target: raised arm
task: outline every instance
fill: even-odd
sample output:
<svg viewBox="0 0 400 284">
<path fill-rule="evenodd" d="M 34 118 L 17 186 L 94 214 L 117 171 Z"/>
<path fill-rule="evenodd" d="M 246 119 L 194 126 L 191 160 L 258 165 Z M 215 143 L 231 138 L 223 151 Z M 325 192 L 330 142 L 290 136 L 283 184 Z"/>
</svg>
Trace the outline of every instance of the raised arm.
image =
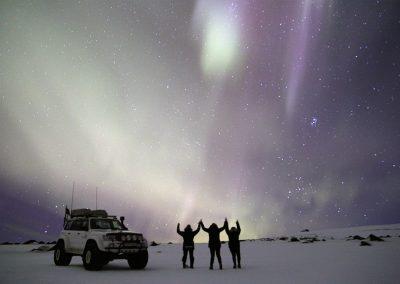
<svg viewBox="0 0 400 284">
<path fill-rule="evenodd" d="M 224 226 L 226 234 L 229 236 L 229 227 L 227 219 L 225 218 Z"/>
<path fill-rule="evenodd" d="M 209 233 L 209 229 L 205 227 L 202 221 L 201 221 L 200 225 L 203 230 L 208 233 Z"/>
<path fill-rule="evenodd" d="M 227 228 L 227 220 L 225 217 L 224 225 L 220 228 L 219 227 L 218 231 L 221 232 Z"/>
<path fill-rule="evenodd" d="M 182 236 L 183 236 L 183 233 L 180 229 L 180 223 L 178 223 L 177 226 L 177 233 Z"/>
<path fill-rule="evenodd" d="M 193 234 L 194 236 L 198 234 L 200 230 L 200 222 L 199 222 L 196 230 L 192 232 L 194 233 Z"/>
<path fill-rule="evenodd" d="M 241 232 L 241 228 L 238 220 L 237 219 L 236 223 L 238 231 L 238 234 L 242 233 Z"/>
</svg>

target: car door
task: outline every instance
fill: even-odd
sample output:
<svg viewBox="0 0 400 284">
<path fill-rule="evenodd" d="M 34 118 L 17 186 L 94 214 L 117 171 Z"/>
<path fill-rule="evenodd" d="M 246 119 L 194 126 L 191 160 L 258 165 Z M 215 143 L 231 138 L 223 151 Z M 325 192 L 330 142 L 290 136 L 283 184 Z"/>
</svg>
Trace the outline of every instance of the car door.
<svg viewBox="0 0 400 284">
<path fill-rule="evenodd" d="M 76 232 L 75 243 L 76 241 L 76 249 L 77 253 L 82 254 L 83 254 L 84 249 L 86 244 L 88 232 L 88 220 L 86 219 L 82 219 L 78 224 L 78 229 Z"/>
<path fill-rule="evenodd" d="M 80 220 L 73 220 L 69 231 L 69 238 L 70 248 L 73 253 L 78 253 L 78 245 L 79 243 L 77 239 L 78 239 L 79 227 Z"/>
<path fill-rule="evenodd" d="M 62 238 L 64 241 L 65 250 L 68 252 L 71 252 L 71 244 L 70 242 L 71 232 L 70 228 L 71 229 L 72 222 L 71 220 L 67 222 L 64 228 L 64 229 L 61 234 Z"/>
</svg>

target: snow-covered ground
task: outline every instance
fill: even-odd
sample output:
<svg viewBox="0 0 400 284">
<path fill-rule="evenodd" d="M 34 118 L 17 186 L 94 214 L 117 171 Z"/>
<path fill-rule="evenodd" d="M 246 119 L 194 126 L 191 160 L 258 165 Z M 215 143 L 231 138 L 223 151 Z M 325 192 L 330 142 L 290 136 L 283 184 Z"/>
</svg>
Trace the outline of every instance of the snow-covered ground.
<svg viewBox="0 0 400 284">
<path fill-rule="evenodd" d="M 31 249 L 40 245 L 8 245 L 0 246 L 0 283 L 165 283 L 400 283 L 400 224 L 327 230 L 293 234 L 299 237 L 304 235 L 311 236 L 317 235 L 320 239 L 324 238 L 327 240 L 310 243 L 292 242 L 276 240 L 272 241 L 247 241 L 241 243 L 243 266 L 242 270 L 234 270 L 227 245 L 223 245 L 222 250 L 224 269 L 208 270 L 209 252 L 206 244 L 197 244 L 195 252 L 195 269 L 181 269 L 181 253 L 181 244 L 167 245 L 161 245 L 149 248 L 150 258 L 147 268 L 142 271 L 131 271 L 124 260 L 117 260 L 110 263 L 101 271 L 93 272 L 84 270 L 80 257 L 74 257 L 70 266 L 66 267 L 56 267 L 53 263 L 52 252 L 30 252 Z M 360 246 L 360 241 L 352 240 L 346 242 L 346 237 L 350 235 L 358 235 L 366 237 L 371 233 L 380 236 L 391 235 L 382 242 L 370 242 L 373 246 Z"/>
</svg>

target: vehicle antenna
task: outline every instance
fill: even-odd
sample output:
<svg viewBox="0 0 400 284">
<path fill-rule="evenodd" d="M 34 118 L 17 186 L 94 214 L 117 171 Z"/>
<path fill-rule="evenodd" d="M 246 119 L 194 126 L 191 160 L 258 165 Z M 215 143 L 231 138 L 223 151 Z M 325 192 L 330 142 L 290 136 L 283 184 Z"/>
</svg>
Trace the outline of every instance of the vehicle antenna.
<svg viewBox="0 0 400 284">
<path fill-rule="evenodd" d="M 75 181 L 73 181 L 72 195 L 71 200 L 71 214 L 72 212 L 73 207 L 74 195 L 75 185 Z"/>
<path fill-rule="evenodd" d="M 96 186 L 96 209 L 97 211 L 97 207 L 98 195 L 98 189 Z"/>
</svg>

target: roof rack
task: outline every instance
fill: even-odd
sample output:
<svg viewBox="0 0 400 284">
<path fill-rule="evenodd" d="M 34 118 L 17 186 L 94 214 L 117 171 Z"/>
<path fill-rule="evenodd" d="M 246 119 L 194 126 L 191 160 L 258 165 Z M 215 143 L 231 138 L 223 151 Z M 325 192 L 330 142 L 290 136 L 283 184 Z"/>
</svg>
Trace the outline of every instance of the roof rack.
<svg viewBox="0 0 400 284">
<path fill-rule="evenodd" d="M 85 209 L 75 209 L 71 211 L 71 218 L 80 217 L 101 217 L 105 218 L 108 217 L 108 212 L 107 214 L 106 210 L 94 210 L 83 208 Z"/>
</svg>

